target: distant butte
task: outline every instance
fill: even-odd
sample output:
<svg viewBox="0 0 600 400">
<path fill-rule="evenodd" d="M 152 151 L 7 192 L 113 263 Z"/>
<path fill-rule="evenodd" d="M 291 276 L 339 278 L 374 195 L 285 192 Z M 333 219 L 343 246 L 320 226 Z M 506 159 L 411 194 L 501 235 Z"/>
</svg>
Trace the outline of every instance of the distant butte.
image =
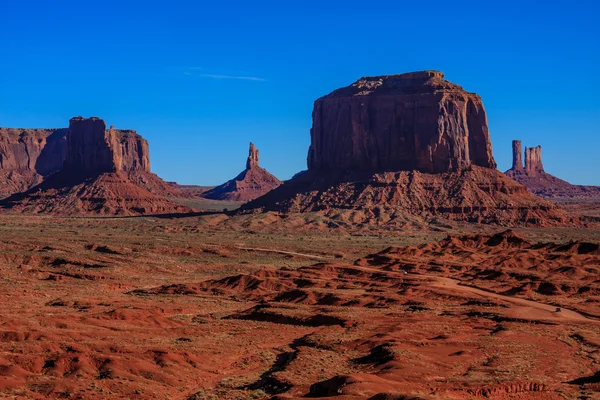
<svg viewBox="0 0 600 400">
<path fill-rule="evenodd" d="M 66 150 L 61 169 L 45 178 L 43 182 L 22 193 L 17 193 L 0 202 L 0 207 L 16 212 L 41 213 L 50 213 L 66 215 L 81 214 L 89 214 L 124 215 L 158 213 L 172 213 L 190 210 L 172 202 L 163 197 L 175 193 L 175 189 L 150 172 L 150 166 L 147 142 L 133 131 L 118 131 L 111 127 L 107 131 L 104 121 L 95 117 L 90 118 L 76 117 L 70 120 L 69 127 L 66 131 Z"/>
<path fill-rule="evenodd" d="M 265 194 L 281 185 L 281 181 L 271 174 L 265 169 L 259 166 L 259 152 L 253 143 L 250 143 L 249 154 L 246 163 L 246 169 L 240 173 L 237 177 L 211 189 L 200 195 L 205 198 L 215 200 L 242 201 L 243 202 L 252 200 Z"/>
<path fill-rule="evenodd" d="M 327 216 L 347 215 L 347 220 L 361 224 L 389 225 L 406 217 L 430 220 L 439 216 L 454 220 L 512 225 L 532 224 L 537 225 L 562 224 L 572 219 L 551 203 L 534 196 L 523 187 L 496 170 L 485 110 L 481 98 L 446 80 L 440 71 L 423 71 L 404 74 L 361 78 L 354 83 L 316 100 L 312 116 L 311 142 L 308 154 L 308 170 L 263 196 L 243 206 L 242 211 L 269 210 L 281 212 L 318 212 Z"/>
<path fill-rule="evenodd" d="M 575 185 L 554 176 L 546 172 L 543 166 L 542 157 L 542 147 L 538 146 L 530 148 L 525 148 L 525 165 L 523 166 L 522 159 L 523 155 L 522 144 L 521 140 L 513 140 L 513 167 L 504 173 L 517 182 L 525 186 L 533 193 L 543 198 L 555 200 L 587 200 L 592 199 L 600 202 L 600 187 L 596 186 L 591 186 Z"/>
</svg>

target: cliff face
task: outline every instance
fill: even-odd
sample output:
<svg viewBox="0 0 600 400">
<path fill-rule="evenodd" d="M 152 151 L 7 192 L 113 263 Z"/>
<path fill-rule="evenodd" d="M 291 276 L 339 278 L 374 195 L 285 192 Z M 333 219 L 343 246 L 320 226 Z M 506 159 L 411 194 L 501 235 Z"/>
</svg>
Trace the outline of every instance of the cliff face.
<svg viewBox="0 0 600 400">
<path fill-rule="evenodd" d="M 117 169 L 128 172 L 139 171 L 150 172 L 150 167 L 149 146 L 147 141 L 133 130 L 115 130 L 112 125 L 109 130 L 109 136 L 114 137 L 119 146 L 115 159 Z"/>
<path fill-rule="evenodd" d="M 259 166 L 259 152 L 258 150 L 253 143 L 250 143 L 249 154 L 249 155 L 246 162 L 246 170 Z"/>
<path fill-rule="evenodd" d="M 66 152 L 66 129 L 32 129 L 0 128 L 0 169 L 7 171 L 9 170 L 16 171 L 30 170 L 42 175 L 46 175 L 55 172 L 61 168 Z"/>
<path fill-rule="evenodd" d="M 240 173 L 237 177 L 228 181 L 223 184 L 202 193 L 201 196 L 208 199 L 218 200 L 241 201 L 246 202 L 261 196 L 281 185 L 281 181 L 271 174 L 265 169 L 259 166 L 259 150 L 250 142 L 249 154 L 246 163 L 246 169 Z"/>
<path fill-rule="evenodd" d="M 0 197 L 27 189 L 40 182 L 47 176 L 57 171 L 61 168 L 66 155 L 66 129 L 34 129 L 0 128 Z"/>
<path fill-rule="evenodd" d="M 351 85 L 337 90 L 317 100 L 314 106 L 308 162 L 308 170 L 364 170 L 377 172 L 386 171 L 413 170 L 430 173 L 437 173 L 461 170 L 474 165 L 490 168 L 497 167 L 492 154 L 485 110 L 479 96 L 443 79 L 443 74 L 436 70 L 395 75 L 363 78 Z"/>
<path fill-rule="evenodd" d="M 115 138 L 107 133 L 104 121 L 95 117 L 89 118 L 75 117 L 71 119 L 67 135 L 67 155 L 64 164 L 63 170 L 74 173 L 85 175 L 92 175 L 107 172 L 117 172 L 117 163 L 115 150 L 118 148 Z"/>
</svg>

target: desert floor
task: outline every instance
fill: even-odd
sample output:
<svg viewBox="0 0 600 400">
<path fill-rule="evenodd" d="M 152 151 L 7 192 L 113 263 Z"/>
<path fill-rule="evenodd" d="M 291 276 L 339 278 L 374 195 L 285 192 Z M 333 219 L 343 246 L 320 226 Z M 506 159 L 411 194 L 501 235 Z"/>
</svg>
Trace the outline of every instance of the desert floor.
<svg viewBox="0 0 600 400">
<path fill-rule="evenodd" d="M 69 218 L 1 215 L 0 220 L 0 397 L 10 399 L 64 398 L 71 399 L 242 399 L 323 397 L 334 396 L 339 399 L 460 399 L 483 398 L 514 399 L 600 399 L 600 286 L 597 279 L 600 268 L 600 229 L 518 229 L 500 236 L 501 227 L 423 230 L 357 235 L 327 231 L 293 232 L 265 223 L 254 227 L 214 224 L 216 216 L 177 218 Z"/>
</svg>

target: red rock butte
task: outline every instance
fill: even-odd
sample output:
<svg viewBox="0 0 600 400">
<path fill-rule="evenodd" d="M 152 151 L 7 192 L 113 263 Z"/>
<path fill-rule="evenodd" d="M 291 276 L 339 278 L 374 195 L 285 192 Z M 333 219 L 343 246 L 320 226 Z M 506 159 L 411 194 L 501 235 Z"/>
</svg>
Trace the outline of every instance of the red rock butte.
<svg viewBox="0 0 600 400">
<path fill-rule="evenodd" d="M 550 174 L 545 171 L 542 160 L 542 147 L 538 146 L 529 148 L 525 148 L 525 163 L 523 166 L 523 155 L 522 142 L 519 140 L 514 140 L 512 145 L 513 151 L 513 167 L 504 173 L 517 182 L 527 187 L 529 191 L 544 198 L 565 200 L 578 199 L 587 200 L 592 199 L 596 200 L 600 199 L 600 187 L 591 186 L 575 185 Z"/>
<path fill-rule="evenodd" d="M 69 127 L 66 131 L 64 145 L 55 146 L 48 151 L 57 153 L 50 157 L 54 166 L 62 165 L 58 171 L 43 177 L 43 181 L 22 193 L 15 193 L 1 203 L 2 208 L 18 212 L 69 214 L 127 214 L 168 213 L 190 211 L 187 208 L 173 203 L 162 196 L 177 197 L 176 189 L 150 172 L 149 150 L 147 141 L 131 130 L 121 131 L 111 127 L 108 131 L 103 120 L 96 117 L 87 118 L 75 117 L 70 120 Z M 22 175 L 28 170 L 21 168 Z M 62 157 L 62 164 L 58 161 Z"/>
<path fill-rule="evenodd" d="M 201 194 L 205 198 L 215 200 L 241 201 L 243 202 L 252 200 L 265 194 L 281 185 L 281 181 L 271 174 L 265 169 L 259 166 L 259 152 L 253 143 L 250 143 L 249 154 L 246 163 L 246 169 L 234 178 Z"/>
<path fill-rule="evenodd" d="M 337 90 L 317 100 L 314 106 L 308 162 L 308 170 L 356 169 L 379 171 L 415 170 L 430 173 L 437 173 L 460 170 L 475 165 L 490 168 L 497 167 L 492 154 L 486 114 L 480 97 L 444 79 L 444 75 L 438 71 L 424 71 L 404 74 L 361 78 L 352 85 Z"/>
<path fill-rule="evenodd" d="M 565 223 L 573 221 L 554 205 L 529 193 L 525 187 L 511 180 L 496 170 L 485 110 L 481 98 L 446 80 L 440 71 L 424 71 L 404 74 L 362 78 L 349 86 L 339 89 L 315 101 L 307 171 L 296 176 L 278 188 L 244 206 L 241 211 L 270 210 L 282 212 L 320 212 L 329 215 L 340 215 L 339 209 L 349 214 L 352 223 L 371 223 L 388 225 L 408 215 L 430 219 L 440 215 L 455 220 L 496 223 L 508 225 Z"/>
</svg>

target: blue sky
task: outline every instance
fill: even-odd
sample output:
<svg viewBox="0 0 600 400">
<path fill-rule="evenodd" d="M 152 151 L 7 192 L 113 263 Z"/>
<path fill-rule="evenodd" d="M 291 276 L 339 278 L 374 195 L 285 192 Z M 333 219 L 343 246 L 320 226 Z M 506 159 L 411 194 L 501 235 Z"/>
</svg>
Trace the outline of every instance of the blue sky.
<svg viewBox="0 0 600 400">
<path fill-rule="evenodd" d="M 163 178 L 189 184 L 217 185 L 239 173 L 244 167 L 250 140 L 261 150 L 261 164 L 283 180 L 306 167 L 313 100 L 363 76 L 431 69 L 442 70 L 448 79 L 482 96 L 488 115 L 494 153 L 501 171 L 511 166 L 511 139 L 522 139 L 524 146 L 542 145 L 546 171 L 575 183 L 600 185 L 600 28 L 597 19 L 600 8 L 594 1 L 505 1 L 501 2 L 449 1 L 204 1 L 28 1 L 4 1 L 0 6 L 0 126 L 25 127 L 65 127 L 72 115 L 99 116 L 118 128 L 134 128 L 150 142 L 152 169 Z"/>
</svg>

